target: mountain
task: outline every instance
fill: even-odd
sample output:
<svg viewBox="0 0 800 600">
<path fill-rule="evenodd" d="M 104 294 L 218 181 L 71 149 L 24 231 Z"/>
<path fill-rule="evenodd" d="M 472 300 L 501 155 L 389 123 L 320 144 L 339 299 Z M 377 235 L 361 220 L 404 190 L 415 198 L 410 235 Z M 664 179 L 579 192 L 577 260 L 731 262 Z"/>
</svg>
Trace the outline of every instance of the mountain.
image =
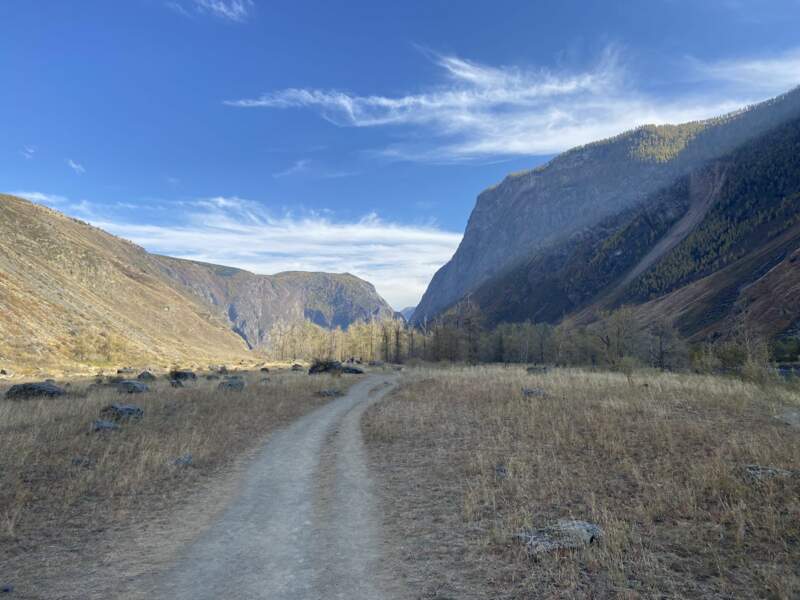
<svg viewBox="0 0 800 600">
<path fill-rule="evenodd" d="M 653 202 L 660 191 L 667 189 L 686 176 L 796 117 L 800 112 L 800 88 L 780 97 L 719 118 L 679 125 L 645 126 L 612 138 L 570 150 L 537 169 L 509 175 L 499 184 L 480 194 L 469 220 L 464 237 L 452 259 L 437 272 L 412 317 L 412 322 L 418 324 L 433 318 L 488 281 L 536 257 L 567 252 L 574 236 L 603 237 L 602 230 L 614 226 L 614 218 L 623 218 L 631 210 Z M 562 316 L 570 311 L 567 305 L 552 309 Z M 514 289 L 513 294 L 524 295 L 523 291 Z"/>
<path fill-rule="evenodd" d="M 631 305 L 644 323 L 663 317 L 671 319 L 686 336 L 704 337 L 729 331 L 738 317 L 773 336 L 800 327 L 800 221 L 800 117 L 685 175 L 638 207 L 629 209 L 542 251 L 477 287 L 471 295 L 490 323 L 526 320 L 556 322 L 566 315 L 585 320 L 595 312 Z"/>
<path fill-rule="evenodd" d="M 409 306 L 399 311 L 400 313 L 406 321 L 410 321 L 413 315 L 416 308 L 415 306 Z"/>
<path fill-rule="evenodd" d="M 369 283 L 347 274 L 295 273 L 262 276 L 227 267 L 192 262 L 150 254 L 141 247 L 51 209 L 12 196 L 0 195 L 0 367 L 20 372 L 34 367 L 52 371 L 89 365 L 144 364 L 167 366 L 176 363 L 230 362 L 248 358 L 248 348 L 265 344 L 271 325 L 280 320 L 308 319 L 326 327 L 345 327 L 355 320 L 392 315 L 392 310 Z"/>
<path fill-rule="evenodd" d="M 258 275 L 239 269 L 167 257 L 157 256 L 163 273 L 229 320 L 234 331 L 244 339 L 249 347 L 260 347 L 268 342 L 270 330 L 276 323 L 306 320 L 326 328 L 346 328 L 353 322 L 394 317 L 394 311 L 376 291 L 373 285 L 353 275 L 305 272 L 286 272 L 273 275 Z"/>
</svg>

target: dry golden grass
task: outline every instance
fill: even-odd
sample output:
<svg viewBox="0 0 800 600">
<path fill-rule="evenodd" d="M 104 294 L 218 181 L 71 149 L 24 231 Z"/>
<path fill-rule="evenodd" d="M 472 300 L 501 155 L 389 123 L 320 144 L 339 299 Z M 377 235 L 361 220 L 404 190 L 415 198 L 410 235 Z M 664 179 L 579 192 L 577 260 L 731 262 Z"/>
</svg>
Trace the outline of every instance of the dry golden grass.
<svg viewBox="0 0 800 600">
<path fill-rule="evenodd" d="M 390 399 L 370 409 L 363 424 L 374 466 L 383 470 L 387 525 L 403 543 L 398 551 L 407 576 L 423 598 L 800 598 L 800 477 L 777 478 L 754 483 L 743 476 L 743 466 L 751 464 L 800 470 L 800 432 L 774 418 L 789 406 L 800 407 L 800 394 L 786 387 L 760 387 L 731 379 L 645 372 L 629 379 L 619 374 L 561 370 L 534 376 L 519 368 L 479 367 L 420 371 Z M 511 535 L 525 527 L 542 526 L 564 516 L 599 523 L 607 534 L 602 543 L 579 551 L 530 559 Z M 521 387 L 544 388 L 545 398 L 523 398 Z M 496 477 L 495 465 L 505 465 L 508 478 Z"/>
<path fill-rule="evenodd" d="M 343 391 L 355 380 L 272 370 L 269 382 L 261 382 L 266 374 L 258 372 L 242 374 L 249 383 L 243 392 L 218 392 L 219 380 L 207 380 L 203 375 L 183 389 L 173 389 L 164 377 L 150 385 L 150 393 L 129 395 L 106 389 L 81 397 L 89 382 L 73 382 L 71 396 L 63 399 L 20 401 L 0 400 L 0 581 L 11 581 L 20 589 L 42 589 L 43 570 L 53 571 L 59 562 L 97 551 L 99 537 L 108 529 L 143 523 L 155 513 L 170 514 L 200 485 L 225 470 L 235 459 L 263 443 L 266 434 L 327 401 L 315 393 L 332 387 Z M 145 410 L 143 419 L 122 424 L 121 431 L 90 433 L 90 425 L 110 402 L 137 404 Z M 191 466 L 175 466 L 175 459 L 191 453 Z"/>
</svg>

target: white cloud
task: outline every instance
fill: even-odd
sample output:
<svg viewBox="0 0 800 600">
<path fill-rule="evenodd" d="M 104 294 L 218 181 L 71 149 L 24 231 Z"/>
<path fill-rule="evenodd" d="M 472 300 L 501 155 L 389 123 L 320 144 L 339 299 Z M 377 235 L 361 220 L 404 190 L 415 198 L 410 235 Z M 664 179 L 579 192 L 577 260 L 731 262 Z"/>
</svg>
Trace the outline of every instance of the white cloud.
<svg viewBox="0 0 800 600">
<path fill-rule="evenodd" d="M 409 138 L 415 141 L 395 144 L 381 150 L 379 154 L 409 160 L 449 161 L 496 156 L 553 154 L 648 123 L 674 123 L 716 116 L 786 90 L 799 82 L 800 51 L 769 60 L 749 60 L 708 65 L 689 60 L 687 67 L 708 84 L 696 87 L 702 91 L 665 98 L 653 96 L 633 85 L 616 49 L 610 48 L 604 51 L 594 66 L 581 72 L 575 72 L 488 66 L 454 56 L 432 55 L 441 72 L 443 81 L 428 91 L 403 96 L 361 95 L 335 90 L 304 89 L 292 88 L 266 93 L 256 98 L 225 101 L 228 106 L 244 108 L 310 108 L 318 111 L 323 118 L 340 127 L 366 127 L 393 126 L 424 132 Z"/>
<path fill-rule="evenodd" d="M 241 22 L 245 21 L 254 5 L 253 0 L 193 0 L 197 9 L 202 12 L 207 12 L 215 16 L 232 21 Z"/>
<path fill-rule="evenodd" d="M 85 173 L 85 169 L 82 165 L 71 159 L 66 159 L 66 164 L 77 174 L 81 174 Z"/>
<path fill-rule="evenodd" d="M 12 191 L 7 194 L 30 200 L 29 201 L 52 206 L 64 205 L 68 203 L 68 199 L 65 197 L 60 195 L 50 194 L 34 191 Z"/>
<path fill-rule="evenodd" d="M 395 307 L 413 305 L 419 300 L 434 272 L 451 257 L 462 235 L 427 226 L 407 225 L 388 222 L 371 213 L 353 222 L 339 222 L 316 213 L 299 216 L 288 213 L 275 217 L 256 203 L 235 197 L 214 197 L 183 203 L 181 213 L 182 223 L 171 225 L 141 224 L 122 222 L 113 218 L 94 218 L 91 223 L 112 233 L 129 239 L 153 252 L 242 268 L 258 273 L 274 273 L 289 270 L 348 272 L 372 282 L 381 295 Z"/>
<path fill-rule="evenodd" d="M 288 169 L 276 173 L 272 173 L 274 178 L 280 178 L 297 174 L 307 170 L 310 160 L 305 159 L 295 161 Z"/>
<path fill-rule="evenodd" d="M 707 63 L 697 62 L 698 70 L 710 79 L 730 82 L 737 86 L 752 90 L 761 91 L 766 94 L 776 94 L 790 89 L 800 84 L 800 49 L 795 49 L 778 56 L 757 58 L 746 58 L 715 63 Z"/>
<path fill-rule="evenodd" d="M 21 151 L 20 150 L 21 155 L 27 159 L 31 159 L 35 157 L 34 156 L 36 152 L 36 148 L 32 146 L 26 146 L 28 145 L 24 146 L 23 147 Z"/>
</svg>

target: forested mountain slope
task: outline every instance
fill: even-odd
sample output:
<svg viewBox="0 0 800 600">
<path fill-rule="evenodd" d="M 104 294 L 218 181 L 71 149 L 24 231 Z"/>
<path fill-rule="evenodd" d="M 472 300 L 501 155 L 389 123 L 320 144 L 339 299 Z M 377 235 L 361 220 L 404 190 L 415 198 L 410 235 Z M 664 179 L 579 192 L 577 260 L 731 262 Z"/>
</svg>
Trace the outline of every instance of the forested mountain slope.
<svg viewBox="0 0 800 600">
<path fill-rule="evenodd" d="M 704 336 L 730 328 L 733 317 L 741 318 L 773 336 L 800 325 L 800 260 L 800 118 L 790 121 L 689 173 L 641 203 L 524 260 L 478 287 L 472 295 L 490 322 L 533 320 L 555 322 L 566 316 L 614 308 L 624 304 L 639 306 L 639 313 L 649 319 L 664 317 L 672 319 L 685 335 Z"/>
<path fill-rule="evenodd" d="M 565 251 L 564 241 L 576 236 L 603 239 L 603 229 L 614 228 L 615 218 L 625 219 L 626 212 L 653 201 L 663 191 L 675 185 L 690 185 L 684 176 L 733 151 L 755 138 L 800 115 L 800 90 L 796 89 L 788 94 L 724 117 L 681 125 L 645 126 L 613 138 L 570 150 L 537 169 L 508 176 L 502 183 L 480 194 L 468 223 L 464 238 L 452 259 L 437 272 L 413 316 L 413 322 L 418 323 L 431 319 L 485 282 L 541 252 L 558 256 Z M 662 214 L 667 228 L 673 224 L 668 211 Z M 686 207 L 675 206 L 676 215 L 682 215 Z M 551 309 L 563 314 L 569 309 Z"/>
</svg>

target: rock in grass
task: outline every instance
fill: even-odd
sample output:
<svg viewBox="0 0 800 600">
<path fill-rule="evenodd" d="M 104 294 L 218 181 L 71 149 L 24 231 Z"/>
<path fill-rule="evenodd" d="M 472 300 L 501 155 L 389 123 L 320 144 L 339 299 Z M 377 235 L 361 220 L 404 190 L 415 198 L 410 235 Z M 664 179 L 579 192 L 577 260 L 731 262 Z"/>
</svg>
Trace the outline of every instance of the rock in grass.
<svg viewBox="0 0 800 600">
<path fill-rule="evenodd" d="M 170 372 L 170 379 L 178 381 L 193 381 L 197 379 L 196 373 L 186 370 L 174 370 Z"/>
<path fill-rule="evenodd" d="M 303 371 L 304 369 L 302 365 L 296 363 L 291 366 L 291 370 L 294 371 Z"/>
<path fill-rule="evenodd" d="M 269 373 L 270 371 L 268 367 L 262 367 L 261 369 L 260 367 L 260 372 L 265 373 Z"/>
<path fill-rule="evenodd" d="M 509 474 L 507 467 L 504 464 L 500 463 L 495 465 L 494 469 L 495 475 L 495 479 L 499 481 L 504 480 L 508 478 Z"/>
<path fill-rule="evenodd" d="M 8 583 L 3 583 L 5 584 L 0 584 L 0 593 L 7 594 L 13 593 L 14 591 L 14 586 Z"/>
<path fill-rule="evenodd" d="M 556 524 L 540 529 L 529 529 L 516 534 L 514 538 L 523 542 L 529 555 L 533 556 L 563 550 L 574 550 L 598 542 L 604 535 L 603 530 L 597 525 L 583 521 L 568 519 L 561 519 Z"/>
<path fill-rule="evenodd" d="M 97 419 L 92 424 L 92 432 L 98 432 L 113 431 L 121 429 L 117 423 L 103 419 Z"/>
<path fill-rule="evenodd" d="M 759 482 L 771 479 L 793 477 L 799 474 L 798 472 L 784 469 L 753 464 L 744 466 L 744 477 L 751 482 Z"/>
<path fill-rule="evenodd" d="M 789 410 L 780 415 L 775 416 L 782 422 L 788 425 L 796 428 L 800 428 L 800 410 Z"/>
<path fill-rule="evenodd" d="M 346 374 L 364 374 L 363 370 L 359 368 L 351 366 L 342 366 L 341 371 Z"/>
<path fill-rule="evenodd" d="M 148 371 L 143 371 L 137 376 L 137 380 L 140 381 L 147 381 L 151 382 L 156 380 L 156 376 L 152 373 Z"/>
<path fill-rule="evenodd" d="M 171 387 L 176 388 L 183 388 L 184 386 L 181 380 L 173 379 L 171 379 L 170 382 Z"/>
<path fill-rule="evenodd" d="M 112 404 L 102 409 L 100 414 L 103 417 L 110 420 L 119 421 L 131 419 L 141 419 L 144 415 L 144 410 L 136 405 L 128 404 Z"/>
<path fill-rule="evenodd" d="M 53 382 L 44 381 L 46 382 L 15 384 L 5 394 L 5 399 L 20 400 L 43 398 L 52 398 L 64 396 L 66 394 L 65 390 L 57 386 Z"/>
<path fill-rule="evenodd" d="M 342 373 L 342 366 L 340 362 L 331 360 L 316 360 L 311 366 L 308 371 L 309 375 L 327 373 Z"/>
<path fill-rule="evenodd" d="M 530 388 L 524 387 L 520 390 L 524 398 L 531 398 L 535 397 L 540 398 L 545 398 L 546 394 L 545 390 L 541 388 Z"/>
<path fill-rule="evenodd" d="M 528 366 L 526 370 L 528 374 L 546 374 L 549 372 L 549 368 L 547 366 L 539 365 Z"/>
<path fill-rule="evenodd" d="M 236 377 L 224 380 L 218 384 L 218 389 L 223 392 L 242 392 L 245 387 L 245 382 L 243 379 Z"/>
<path fill-rule="evenodd" d="M 149 391 L 149 387 L 145 384 L 139 381 L 129 380 L 124 380 L 116 384 L 117 391 L 121 393 L 134 394 L 144 393 Z"/>
<path fill-rule="evenodd" d="M 336 389 L 325 389 L 318 391 L 316 395 L 320 397 L 327 397 L 332 398 L 339 397 L 343 395 L 341 391 Z"/>
<path fill-rule="evenodd" d="M 187 467 L 193 465 L 193 456 L 190 452 L 177 458 L 173 461 L 173 465 L 181 467 Z"/>
</svg>

